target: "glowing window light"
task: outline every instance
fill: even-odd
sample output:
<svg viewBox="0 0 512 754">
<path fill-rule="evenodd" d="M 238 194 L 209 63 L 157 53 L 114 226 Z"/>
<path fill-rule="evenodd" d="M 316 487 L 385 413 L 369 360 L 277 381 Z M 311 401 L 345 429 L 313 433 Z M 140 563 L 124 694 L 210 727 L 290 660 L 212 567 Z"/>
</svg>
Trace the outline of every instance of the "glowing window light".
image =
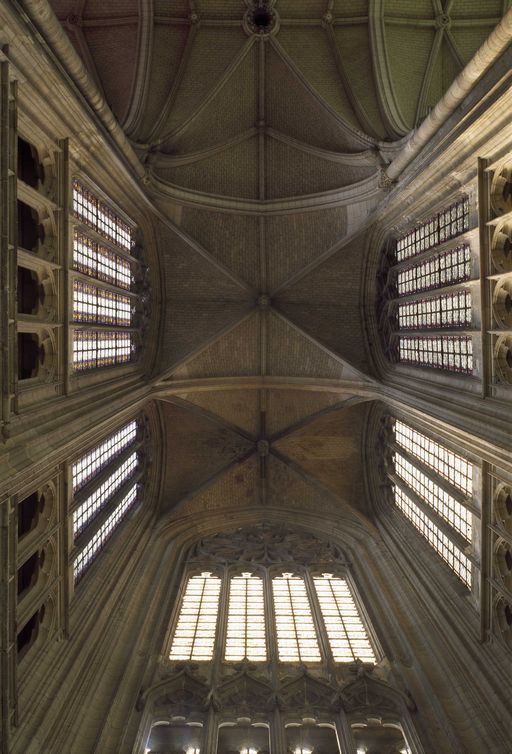
<svg viewBox="0 0 512 754">
<path fill-rule="evenodd" d="M 314 583 L 334 660 L 341 663 L 352 662 L 357 659 L 369 663 L 375 663 L 376 659 L 358 610 L 346 581 L 330 574 L 324 574 L 320 577 L 314 577 Z"/>
<path fill-rule="evenodd" d="M 398 304 L 398 322 L 400 330 L 412 330 L 471 327 L 472 303 L 471 292 L 467 290 L 458 290 L 453 293 L 410 301 Z"/>
<path fill-rule="evenodd" d="M 321 657 L 311 611 L 304 580 L 289 573 L 283 573 L 282 577 L 275 577 L 272 581 L 274 608 L 276 624 L 279 660 L 285 662 L 295 662 L 300 661 L 319 662 Z"/>
<path fill-rule="evenodd" d="M 426 260 L 419 263 L 398 271 L 397 278 L 398 296 L 404 296 L 428 290 L 444 287 L 469 280 L 471 276 L 471 251 L 469 245 L 465 245 L 444 253 L 433 256 Z"/>
<path fill-rule="evenodd" d="M 400 262 L 428 250 L 469 230 L 469 199 L 465 197 L 432 217 L 398 239 L 396 243 L 396 260 Z"/>
<path fill-rule="evenodd" d="M 91 479 L 100 470 L 105 467 L 107 463 L 135 440 L 137 429 L 137 421 L 131 421 L 77 461 L 73 464 L 72 469 L 73 492 L 75 492 Z"/>
<path fill-rule="evenodd" d="M 80 578 L 85 570 L 90 564 L 99 551 L 101 550 L 137 499 L 137 484 L 134 484 L 117 507 L 96 533 L 80 552 L 73 564 L 75 583 Z"/>
<path fill-rule="evenodd" d="M 185 592 L 169 656 L 169 660 L 188 660 L 205 661 L 212 660 L 216 631 L 221 583 L 221 579 L 209 573 L 205 572 L 200 575 L 189 578 Z"/>
<path fill-rule="evenodd" d="M 191 746 L 186 749 L 186 754 L 200 754 L 200 748 Z"/>
<path fill-rule="evenodd" d="M 84 322 L 92 324 L 103 324 L 130 327 L 132 318 L 131 299 L 127 296 L 104 289 L 78 279 L 73 281 L 73 317 L 75 322 Z"/>
<path fill-rule="evenodd" d="M 114 494 L 129 477 L 133 475 L 138 465 L 138 457 L 137 452 L 133 453 L 95 490 L 91 494 L 73 513 L 73 532 L 75 539 L 79 535 L 95 516 L 107 503 Z"/>
<path fill-rule="evenodd" d="M 131 288 L 132 276 L 130 262 L 99 243 L 80 232 L 75 227 L 73 247 L 73 263 L 74 269 L 82 273 L 127 290 Z"/>
<path fill-rule="evenodd" d="M 418 495 L 433 509 L 457 531 L 469 541 L 472 535 L 472 515 L 467 508 L 418 469 L 399 453 L 394 452 L 395 472 L 405 483 L 411 489 Z"/>
<path fill-rule="evenodd" d="M 464 584 L 471 589 L 471 563 L 461 550 L 446 536 L 400 488 L 394 485 L 394 501 L 397 506 L 435 550 Z"/>
<path fill-rule="evenodd" d="M 240 576 L 233 577 L 230 581 L 227 632 L 225 652 L 225 661 L 239 661 L 245 658 L 252 661 L 265 661 L 267 656 L 266 651 L 263 583 L 261 578 L 253 576 L 249 573 L 244 573 Z"/>
<path fill-rule="evenodd" d="M 398 339 L 398 356 L 401 363 L 427 367 L 455 372 L 471 374 L 473 370 L 473 345 L 471 336 L 420 336 L 400 335 Z"/>
<path fill-rule="evenodd" d="M 135 346 L 133 334 L 129 332 L 85 330 L 76 329 L 73 336 L 73 371 L 82 371 L 94 368 L 113 366 L 130 362 L 135 350 Z"/>
<path fill-rule="evenodd" d="M 110 207 L 102 201 L 91 191 L 77 180 L 73 180 L 73 211 L 76 217 L 117 246 L 126 250 L 131 249 L 131 237 L 132 231 L 129 225 Z"/>
<path fill-rule="evenodd" d="M 410 454 L 416 457 L 466 494 L 471 496 L 473 492 L 473 466 L 465 459 L 426 436 L 418 432 L 401 421 L 396 420 L 394 425 L 395 441 Z"/>
<path fill-rule="evenodd" d="M 240 754 L 258 754 L 258 750 L 254 747 L 248 747 L 250 748 L 245 747 L 240 750 Z"/>
</svg>

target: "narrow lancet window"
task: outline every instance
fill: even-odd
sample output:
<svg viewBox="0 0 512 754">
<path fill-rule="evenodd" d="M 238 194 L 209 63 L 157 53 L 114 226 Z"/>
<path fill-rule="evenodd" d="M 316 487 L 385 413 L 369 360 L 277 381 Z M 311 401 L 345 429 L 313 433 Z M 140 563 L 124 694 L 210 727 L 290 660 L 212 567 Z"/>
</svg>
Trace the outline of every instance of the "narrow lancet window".
<svg viewBox="0 0 512 754">
<path fill-rule="evenodd" d="M 237 576 L 230 579 L 227 630 L 225 656 L 226 661 L 239 661 L 245 659 L 252 661 L 265 661 L 267 657 L 265 633 L 265 622 L 263 584 L 262 579 L 244 572 L 241 576 Z"/>
<path fill-rule="evenodd" d="M 169 660 L 178 661 L 194 660 L 199 661 L 207 661 L 212 659 L 216 634 L 221 584 L 221 579 L 207 571 L 198 575 L 190 577 L 187 584 L 178 619 L 169 656 Z"/>
<path fill-rule="evenodd" d="M 283 573 L 282 576 L 273 578 L 272 583 L 279 660 L 285 662 L 297 662 L 301 661 L 316 662 L 320 661 L 321 657 L 310 605 L 304 581 L 305 580 L 290 573 Z"/>
<path fill-rule="evenodd" d="M 332 654 L 335 661 L 341 663 L 352 662 L 358 659 L 368 663 L 375 663 L 376 659 L 364 625 L 346 580 L 326 573 L 321 576 L 314 577 L 314 583 Z"/>
</svg>

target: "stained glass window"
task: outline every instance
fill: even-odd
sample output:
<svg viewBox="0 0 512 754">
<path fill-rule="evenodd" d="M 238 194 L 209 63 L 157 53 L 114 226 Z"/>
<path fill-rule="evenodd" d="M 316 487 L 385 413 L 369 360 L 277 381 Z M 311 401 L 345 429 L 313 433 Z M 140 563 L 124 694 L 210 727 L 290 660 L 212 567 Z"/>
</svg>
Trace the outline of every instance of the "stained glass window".
<svg viewBox="0 0 512 754">
<path fill-rule="evenodd" d="M 398 239 L 396 243 L 396 261 L 400 262 L 428 250 L 469 230 L 469 198 L 464 198 L 449 207 L 407 233 Z"/>
<path fill-rule="evenodd" d="M 73 342 L 73 367 L 75 371 L 81 371 L 96 367 L 112 366 L 130 362 L 135 351 L 134 339 L 132 332 L 123 332 L 112 330 L 86 330 L 80 329 L 74 331 Z"/>
<path fill-rule="evenodd" d="M 418 366 L 422 366 L 469 374 L 473 372 L 473 345 L 471 336 L 399 336 L 399 358 L 402 363 Z"/>
<path fill-rule="evenodd" d="M 290 573 L 283 573 L 282 576 L 273 578 L 272 583 L 279 659 L 284 662 L 296 662 L 300 661 L 317 662 L 321 660 L 320 652 L 309 600 L 304 580 Z"/>
<path fill-rule="evenodd" d="M 73 354 L 72 365 L 75 372 L 123 364 L 132 360 L 135 353 L 135 333 L 122 328 L 132 328 L 134 296 L 129 293 L 132 282 L 131 262 L 129 257 L 132 230 L 118 214 L 84 185 L 75 180 L 73 184 L 73 209 L 75 217 L 88 228 L 78 227 L 74 228 L 73 247 L 73 266 L 76 271 L 98 281 L 94 283 L 75 276 L 73 282 L 73 321 L 78 324 L 73 329 Z M 89 232 L 90 227 L 106 239 L 103 243 Z M 103 330 L 102 325 L 113 329 Z"/>
<path fill-rule="evenodd" d="M 218 615 L 221 579 L 208 572 L 204 572 L 199 575 L 190 577 L 188 581 L 182 603 L 169 657 L 170 660 L 187 660 L 204 661 L 211 660 L 213 655 Z"/>
<path fill-rule="evenodd" d="M 81 280 L 75 279 L 73 285 L 73 314 L 75 322 L 84 322 L 92 324 L 103 324 L 130 327 L 131 323 L 131 301 L 128 296 L 95 286 Z"/>
<path fill-rule="evenodd" d="M 127 250 L 131 249 L 131 228 L 116 212 L 78 180 L 73 180 L 73 210 L 76 217 L 100 234 L 113 243 Z"/>
<path fill-rule="evenodd" d="M 469 245 L 462 246 L 434 256 L 414 265 L 398 270 L 397 275 L 398 296 L 404 296 L 428 290 L 444 287 L 469 280 L 471 276 L 471 254 Z"/>
<path fill-rule="evenodd" d="M 456 330 L 473 330 L 472 303 L 472 291 L 465 283 L 471 280 L 472 270 L 471 248 L 467 243 L 435 253 L 436 247 L 469 230 L 469 200 L 464 198 L 413 229 L 395 242 L 393 254 L 383 255 L 384 269 L 381 278 L 384 322 L 381 321 L 386 340 L 386 349 L 391 358 L 405 364 L 468 374 L 473 372 L 473 342 L 471 333 L 458 334 Z M 407 260 L 421 254 L 419 262 L 404 264 Z M 448 333 L 428 334 L 433 330 L 453 331 Z M 442 289 L 437 296 L 429 292 Z"/>
<path fill-rule="evenodd" d="M 227 630 L 225 656 L 226 661 L 238 661 L 246 658 L 252 661 L 266 661 L 265 619 L 263 588 L 263 582 L 261 578 L 253 576 L 248 572 L 230 579 Z"/>
<path fill-rule="evenodd" d="M 131 287 L 132 278 L 130 262 L 89 237 L 75 228 L 73 251 L 74 269 L 89 276 L 127 290 Z"/>
</svg>

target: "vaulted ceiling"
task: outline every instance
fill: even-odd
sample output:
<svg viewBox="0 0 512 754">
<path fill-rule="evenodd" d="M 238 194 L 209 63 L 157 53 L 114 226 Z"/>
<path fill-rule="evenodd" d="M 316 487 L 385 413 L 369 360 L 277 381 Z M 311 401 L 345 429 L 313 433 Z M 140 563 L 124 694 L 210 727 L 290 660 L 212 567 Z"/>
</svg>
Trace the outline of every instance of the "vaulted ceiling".
<svg viewBox="0 0 512 754">
<path fill-rule="evenodd" d="M 357 518 L 365 514 L 362 447 L 365 421 L 375 379 L 366 349 L 360 290 L 364 272 L 365 228 L 386 192 L 382 170 L 401 147 L 408 132 L 427 114 L 509 7 L 508 0 L 281 0 L 267 3 L 267 21 L 256 21 L 257 0 L 52 0 L 52 7 L 146 167 L 146 189 L 159 211 L 156 233 L 163 288 L 162 334 L 154 383 L 167 436 L 164 508 L 188 513 L 254 505 L 341 513 L 348 511 Z"/>
</svg>

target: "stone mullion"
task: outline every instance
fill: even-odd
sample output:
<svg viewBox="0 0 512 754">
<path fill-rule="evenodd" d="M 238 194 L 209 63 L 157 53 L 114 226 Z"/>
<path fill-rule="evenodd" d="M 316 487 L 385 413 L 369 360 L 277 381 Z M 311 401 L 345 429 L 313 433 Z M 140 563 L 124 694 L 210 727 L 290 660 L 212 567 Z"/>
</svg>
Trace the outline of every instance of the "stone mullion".
<svg viewBox="0 0 512 754">
<path fill-rule="evenodd" d="M 357 754 L 357 747 L 353 737 L 352 730 L 346 714 L 342 709 L 335 715 L 335 724 L 341 748 L 342 754 Z"/>
<path fill-rule="evenodd" d="M 224 650 L 226 643 L 229 602 L 229 591 L 230 581 L 232 574 L 228 569 L 224 567 L 222 575 L 221 592 L 218 606 L 217 619 L 217 627 L 213 652 L 213 659 L 211 665 L 211 683 L 213 689 L 221 681 L 222 677 Z"/>
<path fill-rule="evenodd" d="M 306 591 L 309 601 L 312 617 L 316 632 L 321 655 L 324 662 L 322 663 L 329 673 L 334 673 L 335 669 L 331 649 L 325 628 L 319 600 L 315 588 L 312 573 L 308 570 L 302 574 L 306 585 Z"/>
</svg>

